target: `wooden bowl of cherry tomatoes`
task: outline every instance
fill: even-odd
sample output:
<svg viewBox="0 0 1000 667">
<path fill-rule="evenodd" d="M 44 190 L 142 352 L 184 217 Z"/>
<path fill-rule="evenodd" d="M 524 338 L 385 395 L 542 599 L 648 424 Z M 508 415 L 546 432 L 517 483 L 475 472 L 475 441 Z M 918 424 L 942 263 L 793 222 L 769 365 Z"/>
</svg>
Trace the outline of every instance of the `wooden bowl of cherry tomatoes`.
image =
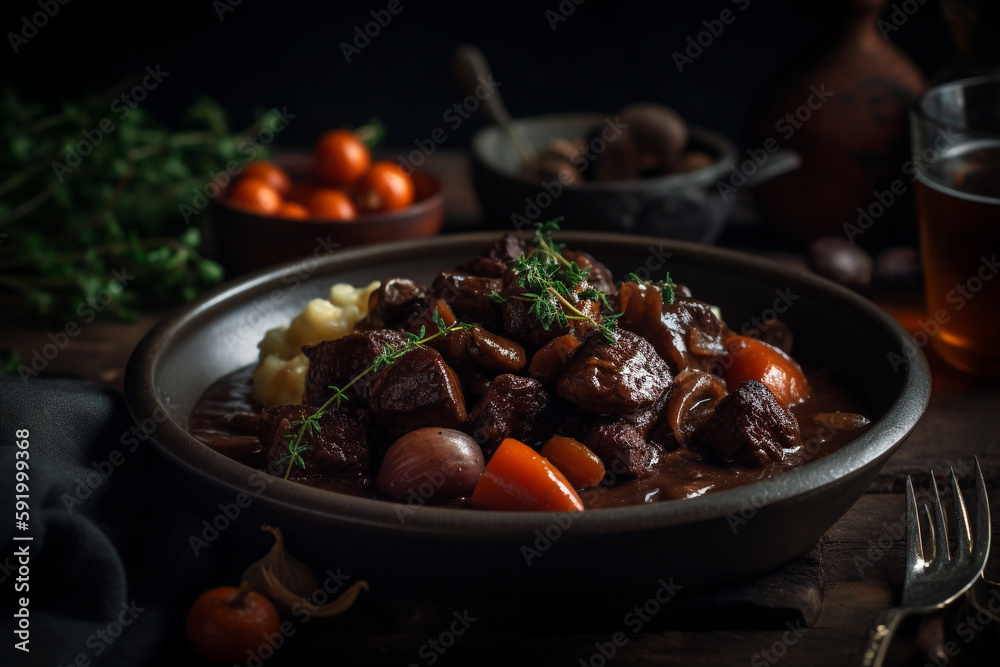
<svg viewBox="0 0 1000 667">
<path fill-rule="evenodd" d="M 248 163 L 214 202 L 212 216 L 215 245 L 219 259 L 231 274 L 243 273 L 276 263 L 309 257 L 322 257 L 337 248 L 380 242 L 428 237 L 440 233 L 444 214 L 444 194 L 441 182 L 427 171 L 416 169 L 409 173 L 394 162 L 374 160 L 367 146 L 351 130 L 333 130 L 322 135 L 311 153 L 283 154 L 270 161 L 258 160 Z"/>
</svg>

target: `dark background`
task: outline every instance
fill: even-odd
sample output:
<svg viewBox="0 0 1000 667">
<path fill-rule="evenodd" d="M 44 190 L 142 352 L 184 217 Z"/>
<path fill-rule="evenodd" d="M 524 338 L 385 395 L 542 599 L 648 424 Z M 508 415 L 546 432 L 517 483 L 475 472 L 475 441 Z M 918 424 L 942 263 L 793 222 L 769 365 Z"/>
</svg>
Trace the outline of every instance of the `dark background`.
<svg viewBox="0 0 1000 667">
<path fill-rule="evenodd" d="M 246 0 L 218 16 L 226 1 L 187 3 L 90 2 L 70 0 L 14 55 L 7 34 L 22 30 L 22 17 L 41 11 L 36 2 L 8 2 L 0 12 L 4 40 L 0 48 L 0 75 L 34 100 L 55 103 L 88 91 L 123 90 L 122 79 L 153 64 L 170 74 L 142 105 L 171 126 L 200 93 L 208 94 L 230 111 L 234 130 L 249 125 L 255 108 L 285 107 L 298 118 L 279 137 L 283 146 L 309 146 L 324 129 L 359 124 L 376 115 L 388 126 L 387 146 L 406 146 L 440 126 L 449 134 L 445 147 L 461 148 L 484 121 L 477 116 L 453 132 L 441 116 L 464 96 L 451 75 L 451 53 L 464 40 L 480 46 L 493 68 L 503 96 L 514 116 L 564 111 L 611 111 L 641 99 L 673 105 L 689 122 L 717 130 L 741 144 L 744 126 L 761 88 L 817 36 L 822 27 L 817 2 L 751 0 L 745 12 L 729 0 L 649 3 L 587 1 L 577 7 L 567 0 L 561 5 L 576 8 L 553 32 L 545 11 L 558 11 L 560 0 L 498 4 L 401 0 L 403 10 L 348 64 L 339 44 L 354 40 L 354 28 L 372 20 L 371 11 L 385 10 L 388 0 L 349 3 L 261 2 Z M 937 0 L 908 0 L 919 9 L 891 37 L 930 78 L 953 58 L 953 45 Z M 671 56 L 728 7 L 737 19 L 681 74 Z"/>
</svg>

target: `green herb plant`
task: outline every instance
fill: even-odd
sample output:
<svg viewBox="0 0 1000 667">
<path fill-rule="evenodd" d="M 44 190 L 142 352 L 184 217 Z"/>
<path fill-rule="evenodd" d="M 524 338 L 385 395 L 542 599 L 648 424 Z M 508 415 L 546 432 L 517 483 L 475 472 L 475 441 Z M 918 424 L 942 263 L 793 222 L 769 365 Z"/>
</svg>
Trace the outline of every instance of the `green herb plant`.
<svg viewBox="0 0 1000 667">
<path fill-rule="evenodd" d="M 223 109 L 206 97 L 196 102 L 185 115 L 182 131 L 170 132 L 154 121 L 142 107 L 131 108 L 124 116 L 111 110 L 112 95 L 67 101 L 54 111 L 24 101 L 9 86 L 0 93 L 0 295 L 27 306 L 28 313 L 40 321 L 78 317 L 85 303 L 101 305 L 93 310 L 121 318 L 134 318 L 139 307 L 186 301 L 223 278 L 222 267 L 199 254 L 202 235 L 198 225 L 188 225 L 179 212 L 181 203 L 190 203 L 205 187 L 211 172 L 223 172 L 231 160 L 243 165 L 252 157 L 266 157 L 266 148 L 247 139 L 271 118 L 265 115 L 244 133 L 231 133 Z M 125 285 L 119 276 L 130 276 Z"/>
<path fill-rule="evenodd" d="M 551 234 L 559 229 L 560 218 L 546 223 L 538 223 L 531 241 L 533 252 L 523 254 L 511 263 L 511 268 L 518 274 L 514 284 L 526 289 L 523 294 L 507 296 L 496 293 L 489 295 L 493 301 L 501 303 L 509 299 L 531 303 L 530 312 L 547 332 L 555 322 L 564 328 L 571 321 L 586 321 L 612 345 L 616 342 L 615 330 L 621 313 L 611 314 L 612 309 L 607 300 L 607 295 L 594 288 L 589 288 L 576 293 L 575 289 L 589 276 L 589 267 L 582 268 L 575 262 L 566 259 L 561 253 L 564 246 L 552 241 Z M 599 301 L 602 311 L 608 311 L 600 321 L 580 310 L 577 306 L 583 300 Z"/>
</svg>

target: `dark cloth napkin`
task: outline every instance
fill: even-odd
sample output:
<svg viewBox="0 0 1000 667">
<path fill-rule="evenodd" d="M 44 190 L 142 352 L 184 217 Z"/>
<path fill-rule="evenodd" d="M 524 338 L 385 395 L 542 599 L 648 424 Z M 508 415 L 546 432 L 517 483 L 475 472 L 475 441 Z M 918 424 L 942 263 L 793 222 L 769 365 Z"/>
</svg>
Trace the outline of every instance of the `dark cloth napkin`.
<svg viewBox="0 0 1000 667">
<path fill-rule="evenodd" d="M 122 395 L 110 389 L 82 381 L 0 379 L 0 505 L 7 508 L 0 525 L 0 586 L 6 597 L 1 665 L 93 665 L 102 666 L 160 664 L 172 656 L 190 661 L 194 656 L 182 638 L 185 613 L 192 600 L 209 586 L 238 583 L 240 569 L 236 569 L 236 581 L 218 579 L 221 569 L 233 576 L 224 566 L 229 545 L 221 544 L 195 554 L 186 537 L 198 529 L 197 517 L 212 515 L 202 499 L 184 487 L 149 442 L 137 438 Z M 15 520 L 17 452 L 28 451 L 28 530 L 19 530 Z M 29 653 L 14 648 L 19 639 L 14 633 L 22 597 L 28 598 Z M 17 592 L 19 548 L 29 550 L 27 589 Z M 27 450 L 21 450 L 15 443 L 28 440 Z M 14 536 L 31 537 L 31 541 L 16 541 Z"/>
</svg>

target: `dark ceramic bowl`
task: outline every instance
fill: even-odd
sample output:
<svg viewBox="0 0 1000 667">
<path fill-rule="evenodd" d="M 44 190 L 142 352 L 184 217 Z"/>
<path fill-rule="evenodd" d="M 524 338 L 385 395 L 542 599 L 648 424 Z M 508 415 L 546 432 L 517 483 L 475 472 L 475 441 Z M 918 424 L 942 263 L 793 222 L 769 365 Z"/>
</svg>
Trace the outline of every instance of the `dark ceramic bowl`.
<svg viewBox="0 0 1000 667">
<path fill-rule="evenodd" d="M 362 283 L 399 274 L 429 283 L 440 269 L 453 267 L 495 240 L 495 234 L 479 233 L 345 250 L 314 264 L 299 263 L 273 268 L 219 288 L 156 326 L 133 352 L 125 377 L 127 400 L 134 419 L 161 418 L 152 440 L 204 492 L 230 502 L 242 490 L 254 499 L 232 531 L 247 530 L 243 539 L 259 539 L 258 527 L 264 521 L 284 528 L 292 551 L 319 568 L 339 567 L 386 592 L 446 596 L 612 595 L 653 590 L 661 576 L 691 588 L 724 584 L 770 570 L 806 550 L 853 505 L 914 427 L 928 402 L 930 379 L 925 359 L 891 317 L 858 295 L 821 278 L 736 252 L 648 237 L 568 232 L 560 237 L 570 247 L 593 252 L 619 276 L 648 269 L 660 276 L 665 268 L 700 297 L 718 306 L 734 328 L 773 307 L 779 290 L 793 303 L 782 317 L 796 335 L 795 356 L 809 367 L 838 369 L 874 420 L 868 431 L 838 451 L 774 478 L 697 498 L 572 514 L 514 513 L 422 507 L 337 494 L 267 476 L 211 450 L 184 431 L 188 416 L 199 395 L 218 377 L 257 361 L 257 343 L 265 330 L 287 321 L 309 299 L 326 295 L 332 282 Z"/>
<path fill-rule="evenodd" d="M 647 234 L 710 244 L 717 239 L 736 200 L 735 196 L 721 197 L 716 184 L 727 176 L 736 162 L 735 150 L 726 138 L 701 128 L 689 126 L 689 150 L 705 152 L 713 159 L 711 164 L 692 172 L 626 181 L 606 182 L 587 182 L 570 187 L 539 183 L 520 174 L 521 160 L 501 126 L 491 125 L 478 132 L 472 139 L 473 176 L 476 192 L 488 222 L 499 227 L 524 226 L 524 220 L 541 221 L 561 216 L 572 221 L 574 228 Z M 591 128 L 601 126 L 610 116 L 580 112 L 519 119 L 513 123 L 529 145 L 537 152 L 557 138 L 572 140 L 585 137 Z M 798 158 L 794 154 L 780 152 L 771 156 L 752 177 L 755 184 L 796 167 Z"/>
<path fill-rule="evenodd" d="M 352 221 L 316 220 L 295 220 L 259 215 L 230 206 L 222 197 L 213 200 L 211 216 L 214 241 L 218 258 L 232 276 L 241 274 L 275 264 L 309 256 L 319 257 L 329 255 L 330 249 L 398 240 L 423 238 L 437 235 L 442 227 L 444 215 L 444 195 L 442 183 L 426 170 L 416 169 L 411 175 L 415 188 L 415 202 L 399 210 L 365 214 Z M 306 180 L 310 177 L 311 156 L 307 154 L 287 154 L 274 157 L 273 161 L 286 170 L 294 182 Z"/>
</svg>

